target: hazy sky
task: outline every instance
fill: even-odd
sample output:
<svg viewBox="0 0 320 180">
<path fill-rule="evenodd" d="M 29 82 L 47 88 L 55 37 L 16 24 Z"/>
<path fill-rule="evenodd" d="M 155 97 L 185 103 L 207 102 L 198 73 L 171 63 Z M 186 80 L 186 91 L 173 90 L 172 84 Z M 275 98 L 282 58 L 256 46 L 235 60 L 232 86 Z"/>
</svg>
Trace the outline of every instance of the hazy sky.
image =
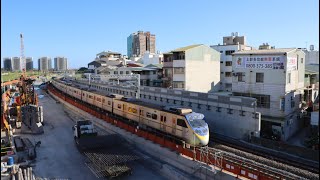
<svg viewBox="0 0 320 180">
<path fill-rule="evenodd" d="M 24 33 L 25 56 L 32 56 L 34 60 L 34 67 L 37 67 L 37 59 L 42 56 L 63 56 L 67 57 L 71 68 L 78 68 L 86 65 L 94 59 L 96 54 L 104 50 L 111 50 L 126 54 L 127 44 L 126 40 L 129 34 L 139 30 L 148 31 L 156 35 L 156 49 L 162 52 L 197 43 L 212 45 L 222 43 L 222 37 L 238 31 L 240 35 L 246 35 L 248 45 L 256 47 L 265 42 L 278 48 L 297 47 L 304 47 L 314 44 L 316 49 L 319 49 L 319 0 L 269 0 L 265 1 L 247 0 L 187 0 L 160 0 L 156 1 L 140 0 L 55 0 L 51 1 L 29 0 L 1 0 L 1 60 L 5 57 L 20 56 L 20 33 Z"/>
</svg>

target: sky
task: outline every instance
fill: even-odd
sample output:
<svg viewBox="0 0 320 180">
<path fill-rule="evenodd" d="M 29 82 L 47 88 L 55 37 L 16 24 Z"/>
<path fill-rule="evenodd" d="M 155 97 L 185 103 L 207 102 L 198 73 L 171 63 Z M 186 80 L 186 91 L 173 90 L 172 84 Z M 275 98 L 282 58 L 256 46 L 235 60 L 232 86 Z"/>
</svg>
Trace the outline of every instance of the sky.
<svg viewBox="0 0 320 180">
<path fill-rule="evenodd" d="M 266 1 L 244 0 L 152 0 L 57 0 L 51 1 L 29 0 L 1 0 L 1 61 L 5 57 L 20 56 L 20 33 L 24 33 L 24 53 L 26 57 L 33 57 L 35 67 L 37 67 L 37 58 L 44 56 L 48 56 L 52 58 L 59 56 L 64 56 L 68 58 L 68 63 L 70 68 L 86 67 L 89 62 L 93 61 L 97 53 L 109 50 L 127 54 L 127 38 L 130 34 L 139 30 L 148 31 L 156 35 L 156 50 L 164 52 L 181 47 L 196 44 L 215 45 L 222 44 L 222 36 L 230 36 L 232 32 L 238 32 L 240 36 L 245 35 L 247 40 L 247 44 L 256 48 L 263 43 L 268 43 L 276 48 L 307 47 L 311 44 L 315 45 L 315 49 L 319 49 L 319 0 L 270 0 Z"/>
</svg>

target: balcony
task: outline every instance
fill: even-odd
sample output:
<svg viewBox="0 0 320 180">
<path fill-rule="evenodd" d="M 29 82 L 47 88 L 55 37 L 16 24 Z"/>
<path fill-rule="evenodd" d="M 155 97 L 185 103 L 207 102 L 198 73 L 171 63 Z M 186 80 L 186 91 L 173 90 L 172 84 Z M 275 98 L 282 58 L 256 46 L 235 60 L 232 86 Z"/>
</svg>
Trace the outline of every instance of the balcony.
<svg viewBox="0 0 320 180">
<path fill-rule="evenodd" d="M 168 67 L 173 67 L 173 62 L 163 62 L 163 68 Z"/>
<path fill-rule="evenodd" d="M 173 67 L 185 67 L 185 60 L 174 60 L 173 63 Z"/>
</svg>

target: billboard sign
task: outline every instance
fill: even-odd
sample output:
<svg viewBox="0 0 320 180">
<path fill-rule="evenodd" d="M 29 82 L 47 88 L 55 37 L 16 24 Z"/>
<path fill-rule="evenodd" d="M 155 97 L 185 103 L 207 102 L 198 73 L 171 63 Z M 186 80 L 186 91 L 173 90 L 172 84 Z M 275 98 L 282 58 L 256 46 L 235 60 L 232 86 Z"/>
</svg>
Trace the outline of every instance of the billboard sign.
<svg viewBox="0 0 320 180">
<path fill-rule="evenodd" d="M 283 57 L 277 56 L 246 56 L 242 57 L 237 57 L 236 62 L 236 68 L 240 68 L 257 69 L 284 69 L 284 61 Z"/>
</svg>

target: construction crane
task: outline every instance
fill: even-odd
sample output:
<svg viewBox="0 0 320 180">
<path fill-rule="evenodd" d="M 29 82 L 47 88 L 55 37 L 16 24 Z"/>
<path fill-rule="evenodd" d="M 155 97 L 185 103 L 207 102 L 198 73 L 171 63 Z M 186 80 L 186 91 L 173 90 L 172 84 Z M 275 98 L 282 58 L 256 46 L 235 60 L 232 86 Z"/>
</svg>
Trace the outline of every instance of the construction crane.
<svg viewBox="0 0 320 180">
<path fill-rule="evenodd" d="M 24 54 L 24 44 L 23 35 L 24 34 L 20 33 L 20 43 L 21 41 L 20 46 L 21 44 L 20 48 L 21 58 L 21 62 L 22 74 L 25 79 L 26 77 L 26 73 L 25 75 L 26 71 L 26 62 Z"/>
</svg>

